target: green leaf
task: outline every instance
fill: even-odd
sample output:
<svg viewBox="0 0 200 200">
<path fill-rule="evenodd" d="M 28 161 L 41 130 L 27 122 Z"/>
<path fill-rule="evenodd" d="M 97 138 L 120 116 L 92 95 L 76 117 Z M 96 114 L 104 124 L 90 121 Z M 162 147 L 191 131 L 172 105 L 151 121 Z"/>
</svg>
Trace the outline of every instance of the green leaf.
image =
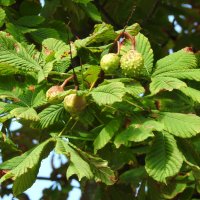
<svg viewBox="0 0 200 200">
<path fill-rule="evenodd" d="M 25 160 L 26 158 L 33 149 L 32 149 L 28 151 L 19 156 L 15 157 L 4 162 L 0 164 L 0 169 L 5 170 L 11 170 L 15 168 L 22 162 L 23 162 L 24 158 Z"/>
<path fill-rule="evenodd" d="M 107 161 L 97 157 L 89 156 L 88 156 L 89 158 L 91 169 L 95 176 L 95 180 L 98 182 L 102 182 L 106 184 L 107 185 L 112 185 L 116 182 L 116 178 L 114 172 L 108 167 L 108 163 Z"/>
<path fill-rule="evenodd" d="M 93 0 L 73 0 L 73 2 L 78 3 L 87 4 Z"/>
<path fill-rule="evenodd" d="M 0 27 L 4 24 L 5 20 L 6 14 L 4 10 L 5 9 L 0 8 Z"/>
<path fill-rule="evenodd" d="M 49 28 L 38 28 L 37 30 L 30 33 L 30 34 L 35 41 L 39 43 L 40 43 L 44 42 L 42 41 L 48 38 L 54 38 L 58 39 L 60 38 L 59 34 L 55 29 Z"/>
<path fill-rule="evenodd" d="M 32 108 L 26 107 L 21 107 L 13 109 L 10 113 L 17 118 L 28 120 L 34 121 L 38 121 L 39 120 L 39 116 L 38 116 L 36 111 Z"/>
<path fill-rule="evenodd" d="M 135 183 L 136 181 L 137 185 L 146 175 L 146 172 L 144 167 L 143 166 L 141 167 L 135 168 L 128 170 L 122 174 L 121 174 L 119 178 L 120 180 L 121 181 L 126 183 L 130 183 L 134 182 Z"/>
<path fill-rule="evenodd" d="M 31 106 L 34 108 L 36 108 L 44 105 L 47 104 L 45 91 L 46 90 L 42 89 L 42 87 L 38 87 L 38 89 L 37 87 L 33 93 L 31 101 Z"/>
<path fill-rule="evenodd" d="M 21 15 L 24 16 L 28 16 L 39 15 L 39 14 L 41 10 L 41 8 L 42 8 L 40 3 L 36 1 L 22 1 L 22 4 L 21 2 L 19 10 Z"/>
<path fill-rule="evenodd" d="M 15 108 L 16 108 L 19 106 L 11 103 L 8 103 L 0 102 L 0 114 L 6 113 L 9 112 Z"/>
<path fill-rule="evenodd" d="M 11 139 L 12 138 L 8 136 L 0 131 L 0 140 L 1 152 L 2 158 L 10 158 L 13 154 L 15 155 L 22 152 L 21 151 L 21 150 L 18 149 L 18 145 L 14 143 Z"/>
<path fill-rule="evenodd" d="M 6 25 L 6 32 L 10 33 L 14 38 L 17 41 L 21 43 L 26 43 L 27 41 L 24 35 L 24 33 L 32 31 L 32 30 L 20 27 L 15 24 L 14 24 L 7 22 Z M 24 29 L 26 30 L 23 30 Z"/>
<path fill-rule="evenodd" d="M 177 195 L 181 193 L 186 189 L 187 185 L 188 184 L 184 183 L 173 182 L 163 187 L 162 188 L 162 195 L 164 199 L 172 199 L 176 197 Z"/>
<path fill-rule="evenodd" d="M 83 77 L 84 81 L 88 84 L 92 84 L 98 80 L 99 78 L 99 76 L 101 69 L 98 65 L 84 65 L 89 68 L 83 73 Z M 82 79 L 82 76 L 81 77 Z"/>
<path fill-rule="evenodd" d="M 126 86 L 125 84 L 126 92 L 134 97 L 139 98 L 145 93 L 145 90 L 142 85 L 138 82 L 135 82 L 131 83 L 127 85 Z"/>
<path fill-rule="evenodd" d="M 101 14 L 100 13 L 94 4 L 90 3 L 87 3 L 87 5 L 84 5 L 83 8 L 84 10 L 90 18 L 97 22 L 102 22 Z"/>
<path fill-rule="evenodd" d="M 38 83 L 39 83 L 46 79 L 51 71 L 53 70 L 53 66 L 54 62 L 53 61 L 51 62 L 46 63 L 43 67 L 42 70 L 39 71 L 38 76 Z"/>
<path fill-rule="evenodd" d="M 0 63 L 4 63 L 6 64 L 5 67 L 7 67 L 9 72 L 9 67 L 10 67 L 14 68 L 22 73 L 29 72 L 37 72 L 42 69 L 41 68 L 40 64 L 29 54 L 25 48 L 11 37 L 6 35 L 4 32 L 1 32 L 0 37 L 0 42 L 1 46 L 0 47 Z M 4 68 L 4 72 L 6 69 L 7 68 Z M 2 64 L 1 68 L 1 70 L 3 66 Z"/>
<path fill-rule="evenodd" d="M 70 55 L 70 46 L 63 42 L 63 41 L 53 38 L 50 38 L 43 40 L 42 45 L 43 48 L 42 49 L 43 54 L 49 56 L 47 55 L 51 55 L 55 56 L 56 60 L 60 61 L 64 57 L 70 63 L 71 56 Z M 77 54 L 77 52 L 74 44 L 73 43 L 69 44 L 71 45 L 72 57 L 74 58 Z"/>
<path fill-rule="evenodd" d="M 200 81 L 200 69 L 187 69 L 181 70 L 181 69 L 177 71 L 171 71 L 164 74 L 164 76 L 166 76 L 180 79 L 184 79 L 191 80 Z"/>
<path fill-rule="evenodd" d="M 70 142 L 70 146 L 72 146 L 81 156 L 85 161 L 87 161 L 90 166 L 91 169 L 94 175 L 94 179 L 98 182 L 100 182 L 100 181 L 106 184 L 107 185 L 111 185 L 115 183 L 116 179 L 116 178 L 113 171 L 108 167 L 108 163 L 107 161 L 102 159 L 98 157 L 93 156 L 83 151 L 72 144 Z"/>
<path fill-rule="evenodd" d="M 176 78 L 168 77 L 164 77 L 158 76 L 153 78 L 152 77 L 152 82 L 150 84 L 150 90 L 152 95 L 159 93 L 157 92 L 168 90 L 166 91 L 171 91 L 175 89 L 180 89 L 184 87 L 187 87 L 186 83 Z"/>
<path fill-rule="evenodd" d="M 104 127 L 96 138 L 95 137 L 94 144 L 94 151 L 95 153 L 100 149 L 104 147 L 112 138 L 116 132 L 117 132 L 119 128 L 121 123 L 120 124 L 121 119 L 114 119 L 112 120 Z"/>
<path fill-rule="evenodd" d="M 114 40 L 117 35 L 114 31 L 113 27 L 110 25 L 103 23 L 101 24 L 99 24 L 95 25 L 95 29 L 93 33 L 88 37 L 84 39 L 80 40 L 76 40 L 75 43 L 76 47 L 79 49 L 83 47 L 85 47 L 91 45 L 93 43 L 97 43 L 106 42 Z"/>
<path fill-rule="evenodd" d="M 38 16 L 34 15 L 32 16 L 24 16 L 19 18 L 16 22 L 18 25 L 29 27 L 33 27 L 37 26 L 42 23 L 43 23 L 45 19 L 41 16 Z"/>
<path fill-rule="evenodd" d="M 189 97 L 196 102 L 200 103 L 200 91 L 193 88 L 187 87 L 183 88 L 181 88 L 180 91 L 185 94 L 185 95 Z"/>
<path fill-rule="evenodd" d="M 153 67 L 153 50 L 151 48 L 150 44 L 148 40 L 143 34 L 139 33 L 136 37 L 136 50 L 140 53 L 141 53 L 144 59 L 144 69 L 142 73 L 142 75 L 148 76 L 149 77 L 151 75 Z"/>
<path fill-rule="evenodd" d="M 39 122 L 38 126 L 42 128 L 42 129 L 46 128 L 51 125 L 55 124 L 55 123 L 60 121 L 64 115 L 65 111 L 63 105 L 64 104 L 59 104 L 55 105 L 51 105 L 47 108 L 43 110 L 43 111 L 39 113 L 40 122 Z"/>
<path fill-rule="evenodd" d="M 12 65 L 5 63 L 0 63 L 0 71 L 1 75 L 11 75 L 15 74 L 20 73 L 20 70 L 16 68 L 12 67 Z"/>
<path fill-rule="evenodd" d="M 128 147 L 123 146 L 119 148 L 115 148 L 115 146 L 111 144 L 109 145 L 108 145 L 97 153 L 104 159 L 107 160 L 111 169 L 115 170 L 119 170 L 123 168 L 128 163 L 133 163 L 137 162 L 135 156 L 134 152 Z"/>
<path fill-rule="evenodd" d="M 21 156 L 19 156 L 7 161 L 4 163 L 0 165 L 0 168 L 2 168 L 2 165 L 5 170 L 7 166 L 13 170 L 10 171 L 0 179 L 0 183 L 1 182 L 8 178 L 13 177 L 14 181 L 13 190 L 14 195 L 16 196 L 20 194 L 30 187 L 34 182 L 36 179 L 37 173 L 38 173 L 41 162 L 41 160 L 45 158 L 49 153 L 52 149 L 52 146 L 54 142 L 51 138 L 42 143 L 36 147 L 30 150 L 26 153 Z"/>
<path fill-rule="evenodd" d="M 0 5 L 5 6 L 9 6 L 15 3 L 17 1 L 13 0 L 0 0 Z"/>
<path fill-rule="evenodd" d="M 121 102 L 122 100 L 122 98 L 125 94 L 125 89 L 124 84 L 120 82 L 115 82 L 117 83 L 112 83 L 105 85 L 99 86 L 99 87 L 92 90 L 91 94 L 94 100 L 97 104 L 102 105 L 112 104 L 116 102 Z"/>
<path fill-rule="evenodd" d="M 163 113 L 159 113 L 159 120 L 163 123 L 165 128 L 164 129 L 170 133 L 176 136 L 184 138 L 189 138 L 194 136 L 200 133 L 200 117 L 196 116 L 198 115 L 190 114 L 175 113 L 165 112 L 161 112 Z"/>
<path fill-rule="evenodd" d="M 140 25 L 137 23 L 135 23 L 131 25 L 126 27 L 126 33 L 127 31 L 130 35 L 135 36 L 138 34 L 141 29 Z M 121 29 L 123 30 L 116 31 L 117 34 L 119 34 L 123 32 L 125 30 Z"/>
<path fill-rule="evenodd" d="M 178 74 L 180 69 L 180 71 L 196 68 L 197 66 L 197 61 L 195 56 L 194 53 L 186 51 L 185 49 L 184 49 L 169 55 L 157 61 L 155 71 L 152 76 L 152 77 L 161 76 L 169 76 L 168 73 L 169 72 L 175 72 Z"/>
<path fill-rule="evenodd" d="M 78 176 L 78 177 L 80 181 L 83 177 L 87 177 L 89 179 L 93 178 L 93 174 L 88 163 L 84 161 L 74 149 L 68 145 L 68 142 L 61 139 L 57 139 L 56 148 L 55 146 L 55 151 L 59 154 L 64 154 L 70 159 L 69 163 L 70 162 L 69 166 L 67 170 L 67 178 L 75 174 Z"/>
<path fill-rule="evenodd" d="M 166 179 L 169 177 L 176 175 L 179 171 L 182 165 L 183 161 L 183 157 L 178 149 L 175 138 L 174 137 L 166 132 L 158 132 L 152 145 L 150 150 L 147 154 L 146 159 L 146 163 L 145 167 L 147 172 L 151 177 L 157 181 L 166 183 Z"/>
<path fill-rule="evenodd" d="M 150 120 L 150 119 L 142 123 L 138 123 L 134 122 L 129 125 L 130 126 L 116 136 L 114 143 L 115 143 L 116 147 L 118 147 L 122 144 L 126 144 L 129 141 L 137 142 L 141 142 L 145 140 L 150 137 L 154 137 L 153 131 L 162 131 L 164 127 L 162 124 L 154 120 Z"/>
</svg>

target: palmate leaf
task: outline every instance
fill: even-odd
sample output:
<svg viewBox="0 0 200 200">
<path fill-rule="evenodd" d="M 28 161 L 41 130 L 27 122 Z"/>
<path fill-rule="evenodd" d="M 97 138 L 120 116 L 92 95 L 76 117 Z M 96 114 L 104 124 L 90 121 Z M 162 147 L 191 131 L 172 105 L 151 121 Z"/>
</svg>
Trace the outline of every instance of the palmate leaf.
<svg viewBox="0 0 200 200">
<path fill-rule="evenodd" d="M 83 177 L 87 177 L 89 179 L 94 179 L 97 181 L 101 181 L 108 185 L 112 185 L 115 181 L 115 177 L 113 172 L 107 165 L 107 161 L 100 159 L 102 158 L 95 157 L 82 151 L 72 144 L 65 140 L 59 138 L 58 140 L 57 138 L 56 149 L 55 147 L 56 152 L 60 154 L 64 154 L 69 158 L 70 162 L 69 166 L 67 170 L 67 178 L 68 178 L 72 175 L 76 174 L 80 181 Z"/>
<path fill-rule="evenodd" d="M 6 32 L 7 32 L 11 35 L 12 35 L 15 40 L 21 43 L 25 43 L 23 44 L 27 43 L 27 41 L 24 35 L 24 33 L 33 31 L 31 30 L 30 29 L 18 26 L 15 24 L 7 22 L 6 25 Z"/>
<path fill-rule="evenodd" d="M 121 102 L 122 100 L 122 98 L 125 94 L 125 89 L 124 84 L 120 82 L 115 82 L 117 83 L 112 83 L 105 85 L 99 86 L 99 87 L 92 90 L 91 94 L 94 100 L 97 104 L 102 105 L 112 104 L 116 102 Z"/>
<path fill-rule="evenodd" d="M 117 35 L 114 31 L 113 27 L 110 25 L 103 23 L 101 24 L 99 24 L 95 25 L 95 28 L 93 33 L 88 37 L 84 39 L 80 40 L 76 40 L 75 42 L 75 46 L 79 49 L 83 47 L 85 47 L 91 45 L 93 43 L 98 43 L 111 41 L 115 39 Z"/>
<path fill-rule="evenodd" d="M 41 83 L 44 79 L 48 77 L 49 71 L 50 73 L 53 69 L 53 67 L 54 61 L 50 62 L 49 62 L 44 65 L 42 69 L 42 70 L 39 71 L 38 75 L 37 79 L 38 77 L 38 83 Z"/>
<path fill-rule="evenodd" d="M 44 42 L 42 41 L 48 38 L 53 38 L 60 39 L 59 33 L 54 29 L 50 28 L 38 28 L 38 29 L 30 33 L 30 34 L 35 41 L 39 43 L 40 43 Z"/>
<path fill-rule="evenodd" d="M 76 3 L 87 4 L 93 0 L 72 0 Z"/>
<path fill-rule="evenodd" d="M 183 49 L 179 51 L 169 55 L 157 61 L 155 68 L 155 70 L 152 76 L 153 77 L 160 75 L 158 76 L 168 76 L 167 73 L 176 71 L 177 75 L 180 69 L 180 71 L 196 68 L 197 66 L 197 61 L 195 56 L 193 52 L 190 52 L 185 49 Z"/>
<path fill-rule="evenodd" d="M 20 156 L 16 157 L 5 162 L 0 165 L 0 169 L 8 169 L 12 170 L 10 171 L 0 179 L 0 182 L 4 181 L 12 176 L 14 180 L 13 191 L 14 195 L 16 196 L 24 191 L 30 187 L 34 182 L 38 173 L 41 162 L 41 160 L 45 158 L 49 153 L 52 149 L 54 142 L 55 141 L 51 138 L 42 143 L 36 147 L 30 150 L 24 154 Z"/>
<path fill-rule="evenodd" d="M 5 134 L 0 131 L 0 141 L 1 151 L 1 155 L 4 155 L 1 157 L 4 157 L 11 152 L 15 153 L 18 152 L 16 153 L 21 153 L 21 150 L 19 150 L 17 144 L 16 144 L 11 140 L 9 136 L 5 136 L 7 135 Z"/>
<path fill-rule="evenodd" d="M 150 77 L 151 73 L 152 73 L 153 65 L 153 50 L 151 49 L 150 42 L 148 40 L 143 34 L 139 33 L 136 37 L 136 50 L 140 53 L 142 54 L 144 61 L 144 69 L 142 73 L 142 75 Z"/>
<path fill-rule="evenodd" d="M 85 5 L 81 6 L 88 16 L 93 20 L 97 22 L 102 22 L 101 14 L 100 13 L 96 7 L 93 3 L 87 3 L 87 5 Z"/>
<path fill-rule="evenodd" d="M 47 103 L 44 91 L 44 90 L 41 86 L 36 87 L 33 85 L 25 85 L 24 83 L 23 87 L 24 91 L 19 87 L 15 86 L 17 87 L 12 91 L 3 90 L 1 91 L 0 89 L 0 98 L 7 98 L 12 99 L 12 103 L 5 103 L 1 102 L 0 105 L 2 108 L 0 112 L 2 113 L 6 113 L 10 112 L 11 116 L 27 120 L 36 121 L 40 120 L 39 119 L 39 115 L 38 117 L 36 110 L 34 109 Z M 7 88 L 12 88 L 12 84 Z M 27 89 L 28 87 L 28 90 L 24 90 Z M 3 120 L 2 117 L 1 120 Z"/>
<path fill-rule="evenodd" d="M 111 185 L 115 183 L 116 179 L 114 172 L 108 167 L 108 163 L 107 161 L 102 159 L 98 157 L 92 156 L 92 155 L 82 151 L 75 146 L 70 143 L 71 146 L 78 152 L 79 152 L 79 156 L 80 154 L 84 160 L 88 162 L 90 166 L 92 173 L 93 171 L 94 177 L 94 178 L 96 181 L 105 183 L 107 185 Z"/>
<path fill-rule="evenodd" d="M 4 68 L 2 64 L 0 70 L 4 70 L 4 75 L 5 73 L 6 67 L 10 73 L 11 70 L 8 68 L 14 68 L 22 73 L 29 72 L 37 72 L 41 70 L 42 69 L 39 63 L 33 58 L 29 54 L 23 46 L 15 41 L 11 36 L 7 36 L 6 33 L 2 32 L 1 31 L 0 38 L 0 63 L 4 63 L 6 64 Z M 15 72 L 15 70 L 12 71 Z"/>
<path fill-rule="evenodd" d="M 128 170 L 122 174 L 120 176 L 120 181 L 127 183 L 132 183 L 134 182 L 135 184 L 135 181 L 137 185 L 141 180 L 142 179 L 146 176 L 146 172 L 144 167 L 143 166 L 141 167 L 135 168 Z"/>
<path fill-rule="evenodd" d="M 43 40 L 42 44 L 43 48 L 42 51 L 44 55 L 49 55 L 53 54 L 58 61 L 59 59 L 59 62 L 61 58 L 65 57 L 69 63 L 70 61 L 71 56 L 70 53 L 70 49 L 69 45 L 62 41 L 54 38 L 49 38 L 44 40 Z M 72 42 L 71 45 L 72 58 L 73 56 L 74 58 L 77 54 L 77 52 L 74 44 Z"/>
<path fill-rule="evenodd" d="M 39 119 L 39 117 L 37 113 L 33 108 L 25 107 L 19 107 L 14 109 L 9 113 L 12 115 L 16 117 L 17 118 L 28 120 L 34 121 L 38 121 Z"/>
<path fill-rule="evenodd" d="M 162 187 L 162 195 L 164 199 L 172 199 L 176 197 L 177 195 L 181 193 L 186 189 L 187 185 L 186 183 L 176 182 L 175 181 L 171 182 L 171 183 L 167 185 Z"/>
<path fill-rule="evenodd" d="M 176 78 L 169 77 L 165 77 L 157 76 L 153 78 L 152 77 L 152 82 L 150 84 L 150 90 L 152 95 L 153 93 L 153 95 L 158 93 L 158 92 L 167 90 L 168 91 L 172 91 L 174 89 L 180 89 L 184 87 L 187 87 L 186 83 Z"/>
<path fill-rule="evenodd" d="M 140 98 L 145 92 L 145 90 L 143 86 L 138 82 L 132 82 L 134 83 L 127 84 L 125 85 L 126 91 L 126 92 L 136 98 Z"/>
<path fill-rule="evenodd" d="M 189 69 L 181 70 L 181 69 L 177 71 L 172 71 L 164 73 L 164 75 L 162 76 L 162 74 L 155 77 L 162 77 L 164 76 L 165 78 L 166 76 L 169 77 L 180 79 L 192 80 L 199 81 L 200 81 L 200 69 Z"/>
<path fill-rule="evenodd" d="M 190 114 L 175 113 L 165 112 L 160 112 L 158 117 L 159 121 L 163 123 L 164 125 L 164 129 L 170 133 L 176 136 L 184 138 L 189 138 L 194 136 L 200 133 L 200 117 L 196 116 L 198 115 Z"/>
<path fill-rule="evenodd" d="M 8 120 L 14 117 L 12 116 L 14 115 L 9 114 L 5 114 L 7 115 L 0 116 L 0 123 L 3 123 Z"/>
<path fill-rule="evenodd" d="M 45 93 L 45 89 L 44 91 L 43 86 L 29 85 L 27 85 L 26 89 L 25 87 L 22 93 L 17 96 L 18 101 L 17 103 L 21 105 L 21 104 L 26 107 L 30 107 L 35 108 L 46 104 L 47 103 Z"/>
<path fill-rule="evenodd" d="M 137 142 L 141 142 L 145 140 L 150 137 L 154 137 L 153 131 L 162 131 L 164 127 L 163 124 L 160 123 L 154 120 L 148 119 L 146 121 L 138 123 L 134 122 L 129 125 L 129 127 L 117 135 L 114 142 L 117 148 L 121 145 L 124 144 L 125 144 L 129 141 Z"/>
<path fill-rule="evenodd" d="M 185 95 L 189 97 L 194 101 L 200 103 L 200 91 L 190 87 L 184 87 L 180 89 L 181 92 L 185 94 Z"/>
<path fill-rule="evenodd" d="M 6 14 L 4 10 L 5 9 L 0 8 L 0 27 L 3 25 L 5 20 Z"/>
<path fill-rule="evenodd" d="M 137 23 L 135 23 L 131 25 L 126 27 L 126 33 L 127 31 L 130 35 L 135 36 L 138 34 L 141 29 L 140 25 Z M 119 34 L 123 32 L 124 30 L 123 29 L 121 30 L 116 31 L 117 34 Z"/>
<path fill-rule="evenodd" d="M 19 18 L 16 22 L 18 25 L 29 27 L 33 27 L 37 26 L 43 22 L 44 22 L 45 19 L 41 16 L 38 16 L 34 15 L 32 16 L 24 16 Z"/>
<path fill-rule="evenodd" d="M 118 130 L 120 126 L 121 122 L 120 124 L 121 119 L 114 119 L 112 120 L 103 128 L 99 134 L 95 139 L 94 142 L 94 151 L 96 154 L 97 150 L 98 150 L 102 148 L 111 140 L 114 135 Z"/>
<path fill-rule="evenodd" d="M 51 105 L 47 108 L 45 109 L 41 112 L 39 114 L 40 121 L 38 125 L 40 127 L 43 129 L 43 128 L 47 128 L 48 126 L 52 125 L 61 120 L 65 112 L 63 105 L 64 104 L 59 104 L 55 105 Z"/>
<path fill-rule="evenodd" d="M 0 63 L 0 71 L 1 75 L 11 75 L 15 74 L 20 73 L 20 70 L 16 68 L 12 67 L 13 66 L 7 63 Z"/>
<path fill-rule="evenodd" d="M 13 0 L 0 0 L 0 5 L 5 6 L 9 6 L 15 3 L 17 1 Z"/>
<path fill-rule="evenodd" d="M 64 154 L 69 158 L 70 162 L 69 166 L 67 170 L 67 178 L 75 174 L 78 176 L 79 180 L 80 180 L 84 177 L 88 177 L 86 178 L 91 179 L 93 178 L 93 174 L 88 163 L 82 159 L 80 155 L 71 147 L 68 144 L 68 142 L 61 139 L 57 139 L 56 148 L 55 146 L 55 151 L 59 154 Z"/>
<path fill-rule="evenodd" d="M 0 102 L 0 114 L 6 113 L 9 112 L 14 109 L 18 107 L 19 106 L 14 104 L 8 103 Z"/>
<path fill-rule="evenodd" d="M 166 183 L 166 179 L 169 177 L 176 175 L 179 171 L 182 165 L 183 161 L 183 157 L 179 150 L 177 146 L 176 141 L 173 136 L 166 132 L 158 132 L 152 145 L 150 150 L 147 154 L 146 159 L 146 163 L 145 167 L 147 172 L 151 177 L 157 181 Z"/>
<path fill-rule="evenodd" d="M 90 85 L 98 80 L 101 69 L 98 65 L 86 65 L 84 66 L 89 68 L 83 73 L 83 78 L 86 83 L 86 84 Z M 82 80 L 82 76 L 81 74 L 80 80 Z"/>
</svg>

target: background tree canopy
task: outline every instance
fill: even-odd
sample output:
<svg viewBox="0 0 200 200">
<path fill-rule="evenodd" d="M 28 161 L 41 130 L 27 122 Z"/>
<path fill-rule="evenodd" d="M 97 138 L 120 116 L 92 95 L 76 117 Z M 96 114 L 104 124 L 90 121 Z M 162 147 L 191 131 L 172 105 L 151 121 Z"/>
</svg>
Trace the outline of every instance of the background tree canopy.
<svg viewBox="0 0 200 200">
<path fill-rule="evenodd" d="M 35 199 L 22 193 L 30 187 L 37 178 L 37 174 L 41 161 L 54 149 L 56 153 L 65 155 L 70 161 L 55 169 L 52 163 L 53 171 L 49 179 L 55 182 L 54 186 L 44 190 L 42 199 L 48 200 L 55 199 L 66 199 L 72 187 L 69 182 L 74 179 L 80 181 L 83 200 L 117 200 L 126 199 L 149 200 L 170 199 L 187 200 L 200 198 L 200 137 L 196 134 L 200 133 L 200 94 L 198 81 L 200 81 L 200 57 L 198 52 L 200 44 L 200 1 L 190 0 L 61 0 L 46 0 L 42 3 L 38 0 L 0 0 L 0 130 L 0 154 L 2 161 L 0 168 L 0 194 L 2 198 L 7 194 L 14 194 L 19 199 Z M 136 43 L 135 49 L 144 57 L 144 68 L 139 77 L 126 77 L 120 72 L 113 74 L 104 74 L 99 66 L 100 58 L 109 52 L 116 52 L 116 39 L 124 30 Z M 64 109 L 62 102 L 47 102 L 45 92 L 54 85 L 61 85 L 64 80 L 65 88 L 56 98 L 63 100 L 66 95 L 76 95 L 75 89 L 79 88 L 78 97 L 86 96 L 87 108 L 76 116 L 71 110 Z M 124 55 L 132 46 L 126 37 L 121 49 L 120 56 Z M 18 120 L 23 126 L 17 130 L 10 129 L 14 120 Z M 168 56 L 171 52 L 177 52 Z M 78 100 L 79 109 L 81 104 Z"/>
</svg>

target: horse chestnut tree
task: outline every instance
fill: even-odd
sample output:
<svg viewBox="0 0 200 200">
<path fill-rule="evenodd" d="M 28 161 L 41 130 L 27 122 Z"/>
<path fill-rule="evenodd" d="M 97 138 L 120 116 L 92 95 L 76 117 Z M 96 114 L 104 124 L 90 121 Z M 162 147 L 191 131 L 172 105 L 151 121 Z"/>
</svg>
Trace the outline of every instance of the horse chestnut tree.
<svg viewBox="0 0 200 200">
<path fill-rule="evenodd" d="M 200 190 L 200 169 L 199 165 L 200 123 L 199 111 L 200 95 L 199 85 L 200 77 L 200 59 L 199 52 L 195 52 L 190 48 L 185 48 L 159 59 L 155 59 L 153 50 L 147 37 L 141 33 L 139 24 L 134 24 L 116 32 L 110 24 L 102 23 L 96 25 L 92 34 L 85 38 L 67 42 L 52 36 L 53 30 L 39 27 L 36 35 L 35 29 L 24 28 L 19 37 L 11 25 L 4 31 L 0 31 L 0 121 L 2 125 L 0 133 L 0 143 L 2 162 L 0 166 L 0 180 L 3 195 L 10 190 L 11 184 L 14 196 L 19 197 L 36 181 L 41 162 L 53 151 L 67 157 L 67 163 L 62 163 L 56 169 L 52 161 L 52 169 L 51 180 L 59 181 L 58 199 L 62 199 L 63 193 L 68 194 L 70 180 L 75 179 L 80 182 L 83 196 L 89 186 L 94 187 L 93 199 L 102 199 L 120 194 L 125 200 L 134 199 L 185 199 L 182 197 L 192 194 L 198 194 Z M 14 120 L 19 122 L 23 126 L 17 131 L 10 131 L 9 126 Z M 26 42 L 27 35 L 37 42 L 36 46 Z M 40 41 L 38 35 L 45 36 L 44 31 L 52 35 Z M 24 18 L 17 21 L 22 30 L 21 23 L 25 24 L 26 20 Z M 41 16 L 37 15 L 35 19 L 39 24 Z M 123 46 L 123 54 L 119 53 Z M 10 35 L 5 31 L 11 31 Z M 36 21 L 32 21 L 34 26 Z"/>
</svg>

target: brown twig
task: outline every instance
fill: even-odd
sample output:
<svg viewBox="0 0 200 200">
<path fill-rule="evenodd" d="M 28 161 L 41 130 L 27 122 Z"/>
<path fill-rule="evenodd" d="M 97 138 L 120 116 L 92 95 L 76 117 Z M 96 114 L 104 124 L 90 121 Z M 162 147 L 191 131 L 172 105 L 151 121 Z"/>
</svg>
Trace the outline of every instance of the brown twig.
<svg viewBox="0 0 200 200">
<path fill-rule="evenodd" d="M 70 76 L 69 78 L 65 79 L 65 81 L 59 86 L 62 88 L 64 88 L 67 83 L 74 78 L 74 75 Z"/>
</svg>

